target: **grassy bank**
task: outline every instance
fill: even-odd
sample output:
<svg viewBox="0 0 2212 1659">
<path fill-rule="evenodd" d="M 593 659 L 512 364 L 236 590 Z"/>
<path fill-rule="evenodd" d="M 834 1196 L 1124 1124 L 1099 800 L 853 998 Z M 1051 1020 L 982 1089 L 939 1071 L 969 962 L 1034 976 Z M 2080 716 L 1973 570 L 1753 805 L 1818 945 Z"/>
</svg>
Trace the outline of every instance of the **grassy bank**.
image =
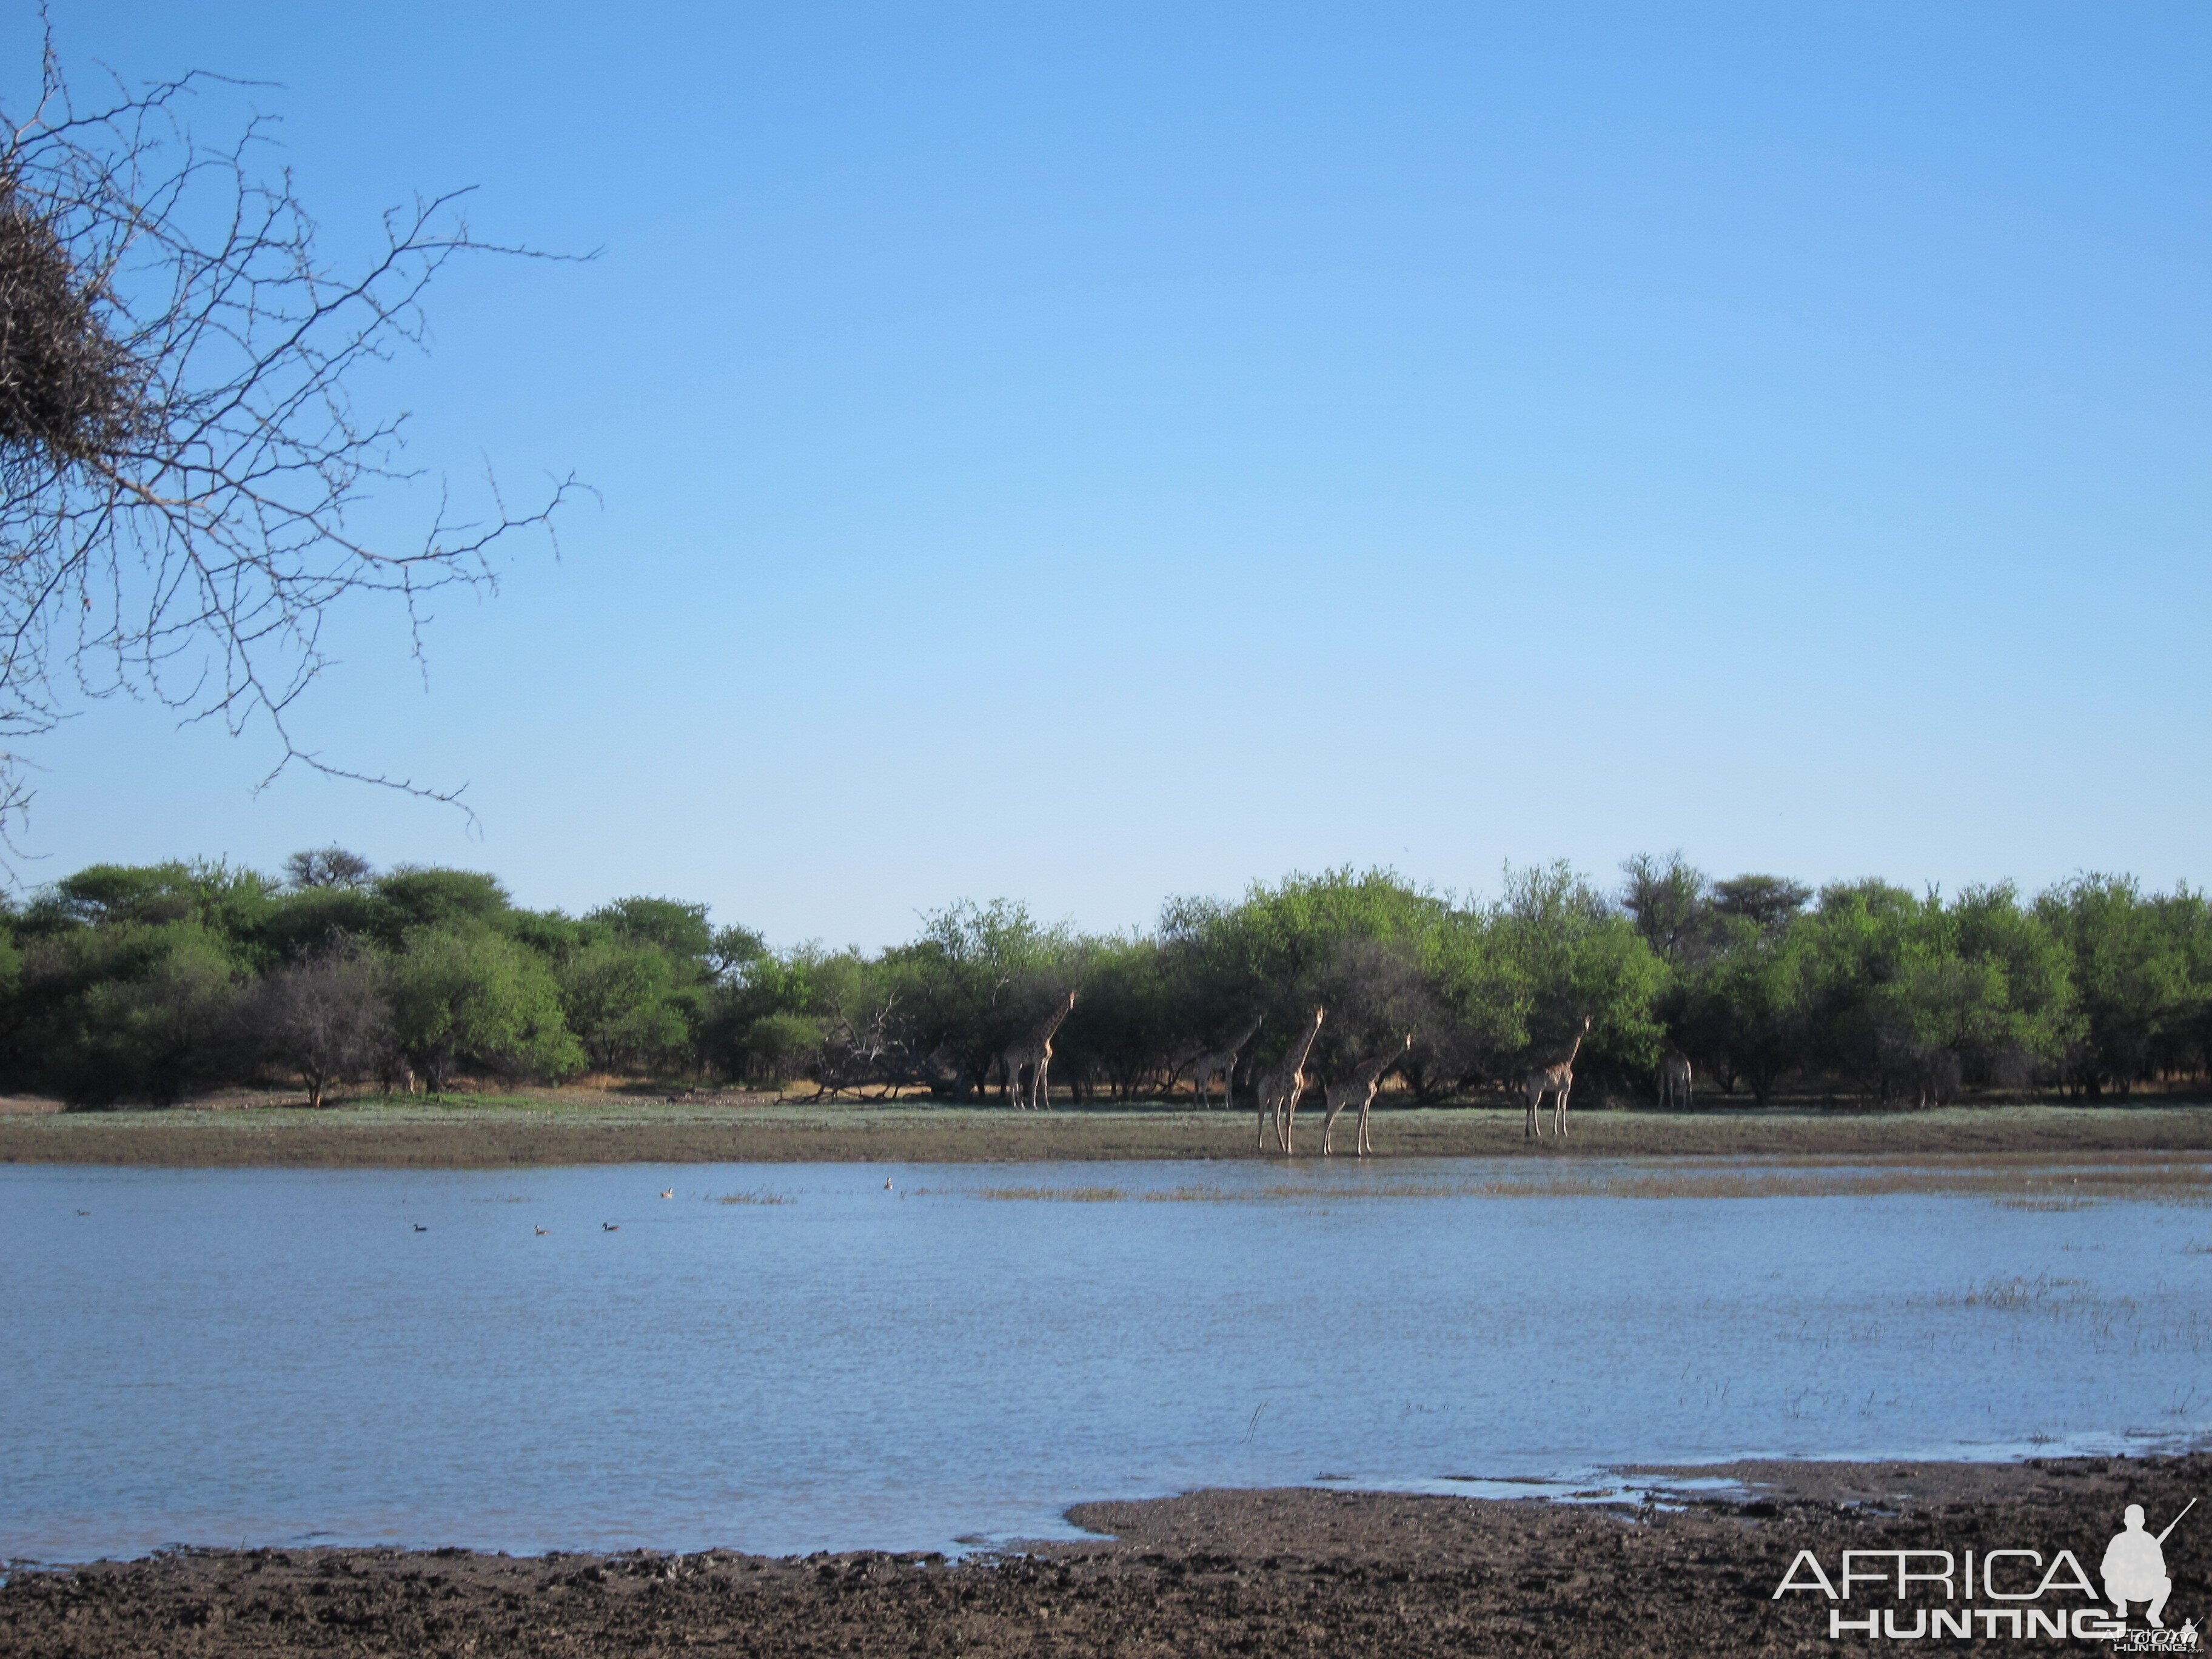
<svg viewBox="0 0 2212 1659">
<path fill-rule="evenodd" d="M 1202 1113 L 1163 1107 L 1091 1107 L 1028 1115 L 995 1107 L 797 1103 L 764 1099 L 728 1103 L 669 1103 L 568 1091 L 550 1095 L 358 1101 L 315 1112 L 289 1106 L 233 1105 L 214 1109 L 72 1114 L 25 1112 L 0 1115 L 0 1162 L 205 1167 L 492 1167 L 611 1163 L 793 1162 L 1008 1163 L 1109 1159 L 1252 1159 L 1255 1121 L 1247 1111 Z M 1970 1107 L 1887 1115 L 1806 1109 L 1572 1114 L 1568 1143 L 1525 1141 L 1520 1111 L 1492 1108 L 1378 1110 L 1374 1134 L 1378 1157 L 1618 1157 L 1906 1158 L 2212 1152 L 2212 1106 L 2162 1102 L 2155 1105 Z M 1297 1142 L 1302 1158 L 1320 1153 L 1320 1115 L 1301 1113 Z"/>
</svg>

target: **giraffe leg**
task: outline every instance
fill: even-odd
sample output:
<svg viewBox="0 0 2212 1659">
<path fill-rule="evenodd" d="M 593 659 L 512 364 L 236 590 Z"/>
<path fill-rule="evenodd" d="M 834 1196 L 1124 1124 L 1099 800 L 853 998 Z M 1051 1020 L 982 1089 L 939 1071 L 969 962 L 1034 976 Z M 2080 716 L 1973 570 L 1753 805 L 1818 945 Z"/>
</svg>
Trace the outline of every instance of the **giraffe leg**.
<svg viewBox="0 0 2212 1659">
<path fill-rule="evenodd" d="M 1345 1102 L 1329 1098 L 1324 1118 L 1322 1152 L 1325 1158 L 1333 1156 L 1332 1139 L 1333 1124 L 1344 1109 Z"/>
<path fill-rule="evenodd" d="M 1358 1121 L 1356 1154 L 1360 1157 L 1369 1156 L 1372 1152 L 1370 1133 L 1370 1117 L 1373 1097 L 1371 1092 L 1362 1103 Z"/>
<path fill-rule="evenodd" d="M 1037 1109 L 1045 1110 L 1049 1109 L 1048 1069 L 1050 1056 L 1048 1052 L 1037 1061 L 1035 1086 L 1035 1102 Z"/>
<path fill-rule="evenodd" d="M 1268 1098 L 1268 1085 L 1263 1080 L 1258 1091 L 1256 1149 L 1263 1153 L 1266 1149 L 1267 1137 L 1270 1116 L 1271 1103 Z"/>
<path fill-rule="evenodd" d="M 1565 1115 L 1567 1111 L 1569 1098 L 1572 1085 L 1571 1081 L 1558 1090 L 1555 1097 L 1554 1127 L 1562 1140 L 1566 1138 Z"/>
</svg>

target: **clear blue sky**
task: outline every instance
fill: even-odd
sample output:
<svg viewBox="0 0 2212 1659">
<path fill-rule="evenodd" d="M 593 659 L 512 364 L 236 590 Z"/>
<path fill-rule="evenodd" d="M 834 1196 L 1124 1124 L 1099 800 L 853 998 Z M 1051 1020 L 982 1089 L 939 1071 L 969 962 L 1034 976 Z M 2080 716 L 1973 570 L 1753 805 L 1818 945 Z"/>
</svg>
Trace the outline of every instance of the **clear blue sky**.
<svg viewBox="0 0 2212 1659">
<path fill-rule="evenodd" d="M 418 416 L 415 459 L 465 474 L 487 453 L 511 482 L 573 466 L 604 493 L 566 525 L 564 557 L 518 556 L 497 599 L 440 608 L 425 691 L 390 617 L 356 615 L 301 724 L 335 758 L 469 788 L 481 836 L 449 810 L 300 776 L 253 795 L 270 749 L 125 705 L 95 708 L 43 745 L 30 880 L 98 860 L 216 854 L 267 866 L 307 843 L 496 870 L 526 902 L 581 908 L 629 890 L 697 898 L 782 940 L 884 943 L 951 898 L 1005 895 L 1091 927 L 1146 922 L 1168 892 L 1235 893 L 1250 877 L 1372 861 L 1453 890 L 1494 890 L 1501 864 L 1564 857 L 1609 880 L 1625 854 L 1679 847 L 1705 868 L 1943 883 L 2126 868 L 2156 884 L 2212 879 L 2207 708 L 2212 386 L 2212 12 L 2201 5 L 1289 6 L 179 6 L 55 0 L 61 48 L 143 77 L 197 66 L 268 81 L 301 190 L 342 246 L 412 191 L 477 184 L 481 231 L 604 256 L 584 268 L 477 264 L 434 296 L 435 351 L 371 390 Z M 19 15 L 7 39 L 19 88 L 33 37 Z"/>
</svg>

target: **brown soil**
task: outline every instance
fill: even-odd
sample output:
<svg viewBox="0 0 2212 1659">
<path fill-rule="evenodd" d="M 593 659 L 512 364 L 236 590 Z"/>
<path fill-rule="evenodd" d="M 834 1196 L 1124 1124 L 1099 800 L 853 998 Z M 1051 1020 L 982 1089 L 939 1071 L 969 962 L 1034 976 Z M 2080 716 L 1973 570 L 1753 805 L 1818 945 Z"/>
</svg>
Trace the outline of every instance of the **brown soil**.
<svg viewBox="0 0 2212 1659">
<path fill-rule="evenodd" d="M 2071 1549 L 2092 1575 L 2127 1502 L 2143 1504 L 2154 1529 L 2212 1487 L 2212 1455 L 2169 1460 L 2054 1460 L 2017 1466 L 1744 1465 L 1733 1472 L 1756 1483 L 1748 1502 L 1698 1500 L 1681 1511 L 1299 1490 L 1201 1492 L 1161 1502 L 1080 1505 L 1071 1517 L 1113 1537 L 949 1564 L 939 1557 L 862 1553 L 777 1560 L 726 1553 L 526 1558 L 368 1550 L 181 1552 L 135 1563 L 20 1574 L 0 1591 L 0 1650 L 23 1659 L 113 1659 L 138 1655 L 1728 1655 L 1864 1650 L 1858 1641 L 1829 1644 L 1825 1597 L 1771 1595 L 1800 1549 L 1813 1549 L 1832 1577 L 1841 1549 Z M 2168 1538 L 2169 1626 L 2212 1607 L 2212 1522 L 2201 1510 Z"/>
<path fill-rule="evenodd" d="M 1248 1114 L 1158 1108 L 1064 1108 L 1036 1115 L 993 1108 L 793 1103 L 763 1098 L 673 1104 L 575 1091 L 439 1104 L 363 1103 L 312 1112 L 294 1106 L 102 1113 L 11 1113 L 0 1116 L 0 1161 L 112 1164 L 468 1167 L 618 1163 L 886 1161 L 923 1164 L 1254 1157 L 1254 1121 Z M 1656 1156 L 1856 1158 L 2185 1153 L 2212 1152 L 2212 1109 L 2163 1103 L 2154 1106 L 1976 1106 L 1908 1113 L 1731 1109 L 1676 1115 L 1643 1111 L 1595 1111 L 1574 1115 L 1570 1141 L 1527 1142 L 1519 1111 L 1486 1108 L 1379 1110 L 1374 1134 L 1381 1158 L 1447 1156 Z M 1319 1152 L 1318 1118 L 1299 1124 L 1301 1153 Z"/>
</svg>

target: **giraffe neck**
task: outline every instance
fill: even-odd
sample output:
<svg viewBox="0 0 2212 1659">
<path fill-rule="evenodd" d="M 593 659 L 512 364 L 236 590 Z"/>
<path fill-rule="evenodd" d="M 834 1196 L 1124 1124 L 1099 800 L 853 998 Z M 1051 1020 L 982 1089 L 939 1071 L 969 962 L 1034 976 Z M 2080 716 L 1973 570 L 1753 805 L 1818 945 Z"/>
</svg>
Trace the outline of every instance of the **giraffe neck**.
<svg viewBox="0 0 2212 1659">
<path fill-rule="evenodd" d="M 1239 1052 L 1253 1040 L 1263 1022 L 1263 1018 L 1255 1018 L 1248 1026 L 1226 1046 L 1226 1052 L 1234 1053 Z"/>
<path fill-rule="evenodd" d="M 1073 1000 L 1070 999 L 1048 1018 L 1038 1030 L 1036 1039 L 1040 1043 L 1048 1042 L 1072 1012 Z"/>
<path fill-rule="evenodd" d="M 1317 1037 L 1322 1022 L 1316 1018 L 1310 1024 L 1307 1032 L 1288 1058 L 1285 1072 L 1296 1072 L 1302 1068 Z"/>
<path fill-rule="evenodd" d="M 1571 1069 L 1576 1059 L 1585 1033 L 1578 1032 L 1574 1037 L 1565 1055 L 1560 1063 L 1563 1066 Z"/>
<path fill-rule="evenodd" d="M 1355 1075 L 1355 1079 L 1361 1087 L 1371 1087 L 1399 1057 L 1402 1050 L 1389 1050 L 1379 1055 L 1361 1067 Z"/>
</svg>

